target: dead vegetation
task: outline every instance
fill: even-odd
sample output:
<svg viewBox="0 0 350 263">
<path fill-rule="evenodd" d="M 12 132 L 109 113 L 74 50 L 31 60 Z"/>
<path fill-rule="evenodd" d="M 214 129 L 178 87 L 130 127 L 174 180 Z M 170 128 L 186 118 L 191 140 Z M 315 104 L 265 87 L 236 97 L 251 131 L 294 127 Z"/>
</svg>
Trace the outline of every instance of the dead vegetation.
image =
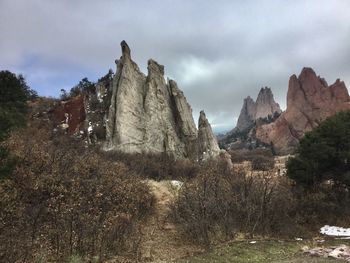
<svg viewBox="0 0 350 263">
<path fill-rule="evenodd" d="M 19 260 L 26 262 L 32 262 L 40 258 L 46 262 L 51 261 L 63 262 L 76 255 L 87 261 L 94 258 L 101 261 L 118 254 L 133 256 L 139 247 L 141 237 L 140 228 L 140 220 L 145 220 L 152 209 L 154 201 L 148 185 L 144 183 L 130 170 L 124 164 L 108 162 L 99 155 L 67 137 L 52 137 L 48 130 L 32 126 L 25 130 L 14 132 L 7 142 L 8 147 L 18 160 L 17 166 L 10 178 L 0 182 L 0 236 L 2 241 L 0 245 L 0 262 L 15 262 Z"/>
<path fill-rule="evenodd" d="M 254 235 L 267 236 L 287 236 L 295 234 L 296 228 L 293 215 L 295 208 L 295 201 L 292 194 L 289 182 L 284 178 L 272 179 L 268 177 L 256 177 L 248 176 L 243 172 L 238 173 L 228 170 L 223 170 L 223 165 L 219 163 L 211 163 L 204 166 L 196 178 L 186 183 L 182 188 L 177 199 L 172 207 L 172 216 L 185 235 L 195 242 L 207 246 L 214 242 L 233 239 L 239 234 L 243 233 L 247 237 L 253 237 Z"/>
</svg>

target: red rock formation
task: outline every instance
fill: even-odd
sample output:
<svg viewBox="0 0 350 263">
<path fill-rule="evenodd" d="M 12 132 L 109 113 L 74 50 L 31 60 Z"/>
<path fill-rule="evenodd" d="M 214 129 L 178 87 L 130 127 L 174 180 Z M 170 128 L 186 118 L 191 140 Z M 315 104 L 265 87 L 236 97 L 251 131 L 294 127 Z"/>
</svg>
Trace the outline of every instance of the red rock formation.
<svg viewBox="0 0 350 263">
<path fill-rule="evenodd" d="M 60 101 L 58 105 L 54 108 L 51 114 L 51 118 L 55 126 L 59 126 L 65 130 L 66 130 L 69 135 L 71 135 L 78 131 L 80 127 L 84 124 L 85 117 L 84 102 L 83 97 L 80 95 L 65 101 Z"/>
<path fill-rule="evenodd" d="M 272 143 L 275 149 L 279 153 L 289 153 L 297 144 L 299 140 L 306 132 L 311 130 L 317 126 L 323 120 L 339 111 L 350 109 L 350 99 L 349 94 L 344 82 L 338 79 L 335 83 L 329 86 L 324 79 L 317 77 L 314 71 L 310 68 L 304 68 L 299 76 L 293 75 L 290 77 L 287 97 L 287 107 L 286 111 L 282 113 L 276 121 L 272 123 L 259 126 L 256 129 L 256 138 L 261 141 L 268 144 Z"/>
</svg>

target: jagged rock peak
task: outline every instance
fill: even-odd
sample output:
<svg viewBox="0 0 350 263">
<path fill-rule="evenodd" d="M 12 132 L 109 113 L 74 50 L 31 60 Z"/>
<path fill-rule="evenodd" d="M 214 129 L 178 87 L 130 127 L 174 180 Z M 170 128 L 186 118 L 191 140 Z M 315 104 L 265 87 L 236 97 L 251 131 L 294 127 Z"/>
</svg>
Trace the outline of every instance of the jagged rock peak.
<svg viewBox="0 0 350 263">
<path fill-rule="evenodd" d="M 261 118 L 266 118 L 275 116 L 275 114 L 280 114 L 281 110 L 279 104 L 275 102 L 272 91 L 268 86 L 261 88 L 257 97 L 256 102 L 249 96 L 244 99 L 243 106 L 240 113 L 237 123 L 236 130 L 245 131 L 249 129 L 254 125 L 255 121 Z"/>
<path fill-rule="evenodd" d="M 185 97 L 178 87 L 175 81 L 166 81 L 164 78 L 164 67 L 152 59 L 148 59 L 148 73 L 146 77 L 139 69 L 136 63 L 131 60 L 130 55 L 130 49 L 124 41 L 121 43 L 122 51 L 122 58 L 117 64 L 117 71 L 113 79 L 111 100 L 111 104 L 109 108 L 106 129 L 106 137 L 105 150 L 114 150 L 131 153 L 166 153 L 177 158 L 185 158 L 198 159 L 197 148 L 197 130 L 192 115 L 192 111 Z"/>
<path fill-rule="evenodd" d="M 165 66 L 161 65 L 154 60 L 153 59 L 149 59 L 148 62 L 148 74 L 150 75 L 154 73 L 156 74 L 160 74 L 160 75 L 164 76 L 164 67 Z"/>
<path fill-rule="evenodd" d="M 207 120 L 205 112 L 202 110 L 201 109 L 199 118 L 198 122 L 198 126 L 199 128 L 208 126 L 209 125 L 210 127 L 209 121 Z"/>
<path fill-rule="evenodd" d="M 200 161 L 204 161 L 209 159 L 218 157 L 220 153 L 220 149 L 217 142 L 216 138 L 213 133 L 211 126 L 205 115 L 204 111 L 202 110 L 199 117 L 198 124 L 198 153 L 199 159 Z"/>
<path fill-rule="evenodd" d="M 250 126 L 251 127 L 254 122 L 255 114 L 256 110 L 256 106 L 254 100 L 249 96 L 244 99 L 242 108 L 237 122 L 236 129 L 240 130 L 241 131 L 247 130 Z"/>
<path fill-rule="evenodd" d="M 279 104 L 275 102 L 273 94 L 270 88 L 266 87 L 265 88 L 261 88 L 256 101 L 256 109 L 254 119 L 256 120 L 260 118 L 265 118 L 270 116 L 274 116 L 276 113 L 280 115 L 281 111 Z"/>
<path fill-rule="evenodd" d="M 122 53 L 122 57 L 125 58 L 131 58 L 131 51 L 128 45 L 125 40 L 123 40 L 120 45 L 121 45 Z"/>
<path fill-rule="evenodd" d="M 298 77 L 295 74 L 290 77 L 289 81 L 287 97 L 287 110 L 281 114 L 277 120 L 270 124 L 259 126 L 256 131 L 256 138 L 263 142 L 274 145 L 276 152 L 281 153 L 290 153 L 298 143 L 299 139 L 308 131 L 312 130 L 323 120 L 339 111 L 350 109 L 350 99 L 349 94 L 344 82 L 338 79 L 335 83 L 329 86 L 325 80 L 316 74 L 312 68 L 304 67 Z"/>
</svg>

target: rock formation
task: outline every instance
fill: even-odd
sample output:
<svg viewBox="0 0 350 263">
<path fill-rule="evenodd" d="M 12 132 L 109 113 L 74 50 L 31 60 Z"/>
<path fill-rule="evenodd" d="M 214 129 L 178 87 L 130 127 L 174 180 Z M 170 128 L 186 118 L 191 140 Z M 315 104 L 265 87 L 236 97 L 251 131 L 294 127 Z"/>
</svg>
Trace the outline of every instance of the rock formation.
<svg viewBox="0 0 350 263">
<path fill-rule="evenodd" d="M 84 101 L 82 96 L 80 95 L 69 100 L 67 101 L 60 101 L 54 106 L 54 110 L 51 110 L 50 114 L 54 124 L 55 124 L 55 128 L 60 128 L 68 134 L 72 135 L 79 132 L 83 128 L 83 124 L 85 119 Z"/>
<path fill-rule="evenodd" d="M 264 88 L 261 88 L 261 89 L 258 95 L 255 105 L 256 105 L 255 116 L 254 115 L 255 119 L 256 120 L 260 118 L 265 118 L 272 117 L 277 114 L 279 114 L 282 112 L 278 103 L 275 102 L 271 89 L 267 87 Z"/>
<path fill-rule="evenodd" d="M 273 123 L 260 125 L 256 127 L 256 138 L 262 142 L 273 145 L 276 152 L 283 154 L 291 152 L 297 144 L 299 140 L 306 132 L 311 130 L 319 124 L 323 120 L 339 111 L 350 109 L 350 98 L 344 82 L 338 79 L 335 83 L 329 86 L 325 80 L 317 76 L 311 68 L 304 68 L 299 76 L 293 75 L 290 77 L 287 97 L 287 109 Z"/>
<path fill-rule="evenodd" d="M 271 118 L 281 113 L 281 110 L 279 104 L 275 102 L 271 89 L 267 87 L 261 89 L 258 95 L 256 102 L 249 96 L 246 98 L 244 100 L 243 106 L 240 113 L 237 124 L 236 129 L 242 132 L 247 130 L 253 127 L 256 120 L 261 119 L 267 118 Z"/>
<path fill-rule="evenodd" d="M 100 141 L 104 141 L 106 137 L 106 124 L 107 116 L 111 100 L 112 87 L 111 83 L 113 75 L 113 72 L 110 70 L 107 75 L 102 78 L 90 89 L 84 91 L 84 105 L 86 116 L 84 128 L 87 133 L 87 140 L 89 144 L 96 143 Z"/>
<path fill-rule="evenodd" d="M 209 123 L 204 112 L 205 111 L 201 111 L 198 123 L 198 152 L 199 160 L 206 160 L 219 156 L 220 152 L 220 148 L 219 148 L 217 140 L 212 131 L 211 125 Z"/>
<path fill-rule="evenodd" d="M 128 153 L 151 153 L 155 154 L 164 153 L 179 158 L 188 158 L 194 160 L 208 159 L 219 155 L 219 148 L 210 126 L 203 112 L 201 115 L 198 132 L 193 119 L 192 110 L 183 93 L 178 87 L 175 81 L 164 79 L 164 67 L 152 59 L 148 60 L 148 72 L 147 76 L 141 72 L 136 63 L 132 61 L 130 48 L 124 40 L 121 44 L 122 54 L 120 59 L 116 60 L 117 70 L 113 77 L 111 71 L 96 84 L 87 90 L 83 90 L 79 98 L 81 109 L 85 110 L 85 117 L 79 121 L 85 123 L 79 125 L 80 129 L 79 134 L 85 134 L 89 144 L 101 144 L 104 150 L 113 150 Z M 76 131 L 79 127 L 69 125 L 70 129 Z M 66 121 L 62 118 L 58 121 Z M 205 158 L 202 157 L 205 151 Z"/>
<path fill-rule="evenodd" d="M 244 131 L 250 128 L 254 125 L 255 116 L 256 106 L 254 101 L 249 95 L 248 97 L 244 99 L 243 106 L 240 113 L 237 123 L 236 128 L 237 129 L 235 130 Z"/>
<path fill-rule="evenodd" d="M 109 110 L 108 117 L 106 150 L 115 150 L 132 153 L 136 152 L 143 153 L 166 153 L 183 158 L 188 157 L 192 158 L 196 156 L 196 146 L 197 132 L 192 115 L 192 110 L 183 94 L 178 88 L 176 82 L 171 80 L 167 83 L 164 78 L 164 67 L 153 60 L 148 60 L 148 75 L 146 76 L 141 72 L 136 64 L 132 61 L 129 46 L 123 40 L 122 44 L 122 57 L 117 63 L 117 72 L 113 79 L 111 104 Z"/>
</svg>

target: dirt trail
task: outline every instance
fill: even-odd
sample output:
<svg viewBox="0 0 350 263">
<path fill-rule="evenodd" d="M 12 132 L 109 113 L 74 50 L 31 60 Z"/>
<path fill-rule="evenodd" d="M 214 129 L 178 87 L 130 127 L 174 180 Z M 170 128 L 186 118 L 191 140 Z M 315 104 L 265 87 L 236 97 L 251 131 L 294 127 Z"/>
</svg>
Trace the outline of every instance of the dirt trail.
<svg viewBox="0 0 350 263">
<path fill-rule="evenodd" d="M 159 263 L 164 262 L 171 262 L 182 257 L 189 256 L 202 251 L 200 248 L 186 242 L 185 242 L 169 219 L 169 203 L 173 200 L 175 192 L 173 190 L 169 181 L 164 181 L 158 182 L 151 180 L 148 182 L 154 195 L 156 200 L 155 207 L 155 211 L 144 225 L 142 230 L 143 236 L 143 240 L 141 248 L 141 257 L 142 261 Z"/>
</svg>

